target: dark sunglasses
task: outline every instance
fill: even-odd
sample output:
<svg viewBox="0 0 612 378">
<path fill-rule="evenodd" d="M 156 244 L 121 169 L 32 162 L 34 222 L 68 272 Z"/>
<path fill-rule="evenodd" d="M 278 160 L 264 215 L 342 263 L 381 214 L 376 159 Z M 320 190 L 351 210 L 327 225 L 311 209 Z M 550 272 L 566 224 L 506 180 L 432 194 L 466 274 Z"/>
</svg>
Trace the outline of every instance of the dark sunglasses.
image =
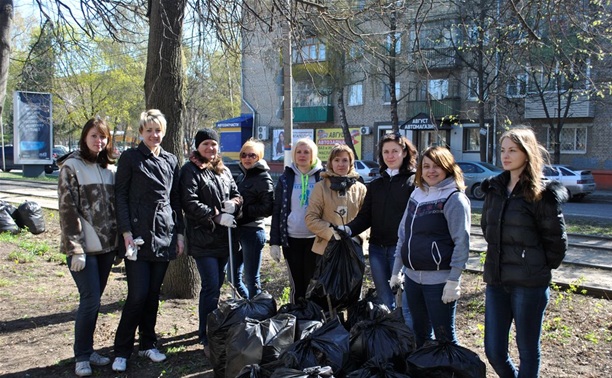
<svg viewBox="0 0 612 378">
<path fill-rule="evenodd" d="M 253 153 L 241 153 L 240 157 L 243 158 L 248 158 L 246 157 L 253 159 L 257 158 L 258 156 L 257 154 Z"/>
</svg>

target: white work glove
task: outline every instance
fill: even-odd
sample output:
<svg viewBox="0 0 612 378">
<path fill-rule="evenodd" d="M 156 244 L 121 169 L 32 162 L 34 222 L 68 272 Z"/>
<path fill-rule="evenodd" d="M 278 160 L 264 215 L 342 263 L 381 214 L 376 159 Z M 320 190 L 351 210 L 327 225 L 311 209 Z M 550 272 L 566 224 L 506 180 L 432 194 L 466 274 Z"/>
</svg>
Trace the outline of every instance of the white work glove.
<svg viewBox="0 0 612 378">
<path fill-rule="evenodd" d="M 222 204 L 222 212 L 230 214 L 232 214 L 234 213 L 236 209 L 236 205 L 234 201 L 228 200 L 229 201 L 224 201 Z"/>
<path fill-rule="evenodd" d="M 236 227 L 236 225 L 235 220 L 233 215 L 225 213 L 223 213 L 218 215 L 213 218 L 214 222 L 222 226 L 229 227 L 227 228 L 232 228 Z"/>
<path fill-rule="evenodd" d="M 340 226 L 337 226 L 338 231 L 346 233 L 349 237 L 353 235 L 352 234 L 351 230 L 348 226 L 342 225 L 338 225 Z"/>
<path fill-rule="evenodd" d="M 132 261 L 136 261 L 137 259 L 137 255 L 138 251 L 140 248 L 140 246 L 144 244 L 144 239 L 143 241 L 142 237 L 138 237 L 134 239 L 133 240 L 133 245 L 130 245 L 126 250 L 126 252 L 125 257 L 130 260 Z"/>
<path fill-rule="evenodd" d="M 443 290 L 442 302 L 446 304 L 450 303 L 459 299 L 460 295 L 460 285 L 459 281 L 455 281 L 447 280 Z"/>
<path fill-rule="evenodd" d="M 281 257 L 281 249 L 279 245 L 271 245 L 270 248 L 270 254 L 273 260 L 277 262 L 278 263 L 280 263 Z"/>
<path fill-rule="evenodd" d="M 71 262 L 70 270 L 76 272 L 78 272 L 84 269 L 86 265 L 86 255 L 84 254 L 75 254 L 77 255 L 72 255 Z"/>
<path fill-rule="evenodd" d="M 393 290 L 397 290 L 403 284 L 404 280 L 403 274 L 399 273 L 401 274 L 393 275 L 392 275 L 389 281 L 390 288 Z"/>
</svg>

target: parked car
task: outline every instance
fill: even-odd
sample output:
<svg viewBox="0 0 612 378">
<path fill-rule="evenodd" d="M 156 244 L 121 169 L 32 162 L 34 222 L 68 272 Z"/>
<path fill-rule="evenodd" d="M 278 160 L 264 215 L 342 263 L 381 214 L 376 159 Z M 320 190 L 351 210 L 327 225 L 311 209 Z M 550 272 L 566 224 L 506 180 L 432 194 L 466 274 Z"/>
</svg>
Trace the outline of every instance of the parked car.
<svg viewBox="0 0 612 378">
<path fill-rule="evenodd" d="M 234 179 L 235 181 L 242 173 L 242 171 L 239 166 L 239 161 L 229 158 L 231 157 L 222 156 L 223 164 L 229 168 Z"/>
<path fill-rule="evenodd" d="M 583 198 L 587 195 L 594 192 L 596 188 L 596 184 L 593 176 L 590 170 L 585 170 L 575 169 L 570 166 L 564 165 L 546 165 L 543 170 L 544 176 L 548 179 L 558 181 L 568 190 L 569 198 L 572 200 L 579 200 Z"/>
<path fill-rule="evenodd" d="M 499 175 L 503 170 L 500 168 L 487 162 L 467 161 L 459 161 L 457 163 L 463 171 L 466 187 L 466 193 L 471 195 L 475 199 L 480 200 L 484 199 L 485 195 L 481 189 L 481 185 L 482 181 L 489 177 Z"/>
<path fill-rule="evenodd" d="M 53 147 L 53 151 L 52 156 L 54 160 L 56 160 L 64 155 L 69 153 L 69 149 L 65 146 L 61 145 L 56 145 Z"/>
<path fill-rule="evenodd" d="M 5 164 L 6 166 L 4 170 L 5 172 L 9 172 L 16 169 L 22 170 L 24 165 L 16 164 L 14 161 L 14 147 L 11 145 L 5 145 L 3 151 L 0 147 L 0 169 L 2 169 L 2 157 L 5 156 Z M 54 156 L 52 163 L 44 166 L 44 170 L 46 174 L 50 174 L 59 169 L 56 163 L 56 159 Z"/>
<path fill-rule="evenodd" d="M 354 165 L 356 172 L 359 173 L 365 184 L 369 183 L 376 178 L 380 176 L 379 166 L 377 162 L 369 160 L 355 160 Z"/>
</svg>

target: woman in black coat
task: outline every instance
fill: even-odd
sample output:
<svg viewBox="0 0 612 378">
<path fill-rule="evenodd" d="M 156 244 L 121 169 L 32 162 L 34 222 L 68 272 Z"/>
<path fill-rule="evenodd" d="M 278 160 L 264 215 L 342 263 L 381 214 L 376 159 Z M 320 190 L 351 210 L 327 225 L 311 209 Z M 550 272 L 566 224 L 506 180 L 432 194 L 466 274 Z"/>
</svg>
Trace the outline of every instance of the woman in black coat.
<svg viewBox="0 0 612 378">
<path fill-rule="evenodd" d="M 483 279 L 487 283 L 485 309 L 485 352 L 490 363 L 500 377 L 537 377 L 539 373 L 540 357 L 540 336 L 544 314 L 550 295 L 549 283 L 552 277 L 551 271 L 561 264 L 567 249 L 567 239 L 561 205 L 567 198 L 567 192 L 557 181 L 544 186 L 542 182 L 543 155 L 546 151 L 538 143 L 532 129 L 516 128 L 505 132 L 500 139 L 501 156 L 504 172 L 483 182 L 482 188 L 486 195 L 482 211 L 481 226 L 488 244 Z M 509 331 L 514 320 L 520 363 L 520 373 L 508 353 Z"/>
<path fill-rule="evenodd" d="M 264 152 L 264 143 L 252 139 L 245 142 L 241 149 L 239 166 L 243 173 L 238 178 L 238 189 L 243 199 L 242 212 L 238 219 L 238 229 L 241 251 L 234 255 L 233 265 L 234 271 L 232 276 L 236 287 L 242 297 L 251 299 L 261 292 L 260 274 L 261 254 L 266 241 L 266 235 L 264 219 L 272 215 L 274 198 L 274 187 L 267 162 L 263 160 Z"/>
<path fill-rule="evenodd" d="M 235 216 L 241 211 L 242 199 L 229 169 L 224 166 L 219 151 L 219 136 L 213 129 L 202 129 L 195 135 L 195 144 L 196 150 L 192 152 L 187 163 L 180 170 L 180 196 L 185 217 L 188 254 L 194 258 L 201 278 L 201 286 L 199 302 L 199 340 L 203 344 L 206 357 L 210 356 L 206 332 L 207 316 L 217 308 L 220 292 L 225 276 L 225 267 L 228 261 L 230 247 L 228 229 L 236 227 Z M 238 239 L 232 230 L 232 250 L 239 251 Z"/>
<path fill-rule="evenodd" d="M 141 114 L 139 131 L 143 139 L 138 147 L 125 151 L 119 159 L 115 182 L 116 207 L 118 230 L 123 237 L 123 243 L 119 242 L 120 254 L 126 257 L 125 262 L 128 286 L 128 295 L 122 311 L 121 319 L 115 337 L 114 349 L 116 357 L 112 367 L 114 371 L 121 372 L 126 370 L 127 359 L 131 356 L 137 327 L 139 331 L 140 356 L 146 356 L 156 363 L 165 360 L 166 356 L 156 348 L 157 340 L 155 330 L 160 291 L 169 262 L 183 252 L 183 223 L 178 186 L 178 178 L 179 166 L 177 157 L 163 150 L 161 143 L 166 131 L 166 121 L 162 113 L 155 108 Z"/>
<path fill-rule="evenodd" d="M 372 277 L 378 297 L 392 310 L 396 307 L 395 297 L 389 284 L 395 259 L 395 251 L 398 238 L 398 228 L 411 194 L 414 189 L 414 176 L 416 168 L 417 154 L 416 149 L 409 140 L 397 133 L 383 135 L 378 146 L 378 155 L 381 177 L 372 181 L 369 185 L 363 205 L 356 218 L 343 227 L 348 234 L 357 235 L 370 227 L 369 256 Z M 407 306 L 403 306 L 406 323 L 411 327 L 412 323 Z"/>
</svg>

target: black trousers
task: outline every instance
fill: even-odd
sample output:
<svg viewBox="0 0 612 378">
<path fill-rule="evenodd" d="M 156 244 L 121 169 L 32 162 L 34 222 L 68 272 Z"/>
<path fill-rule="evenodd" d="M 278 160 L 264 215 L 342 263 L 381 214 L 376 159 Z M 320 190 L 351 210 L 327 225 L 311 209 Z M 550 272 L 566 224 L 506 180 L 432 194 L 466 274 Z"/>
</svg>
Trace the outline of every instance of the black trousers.
<svg viewBox="0 0 612 378">
<path fill-rule="evenodd" d="M 289 237 L 289 248 L 283 248 L 283 254 L 286 260 L 288 266 L 291 292 L 290 299 L 292 303 L 296 303 L 297 298 L 304 298 L 310 281 L 313 276 L 320 256 L 312 251 L 312 247 L 314 242 L 314 238 L 293 238 Z"/>
</svg>

